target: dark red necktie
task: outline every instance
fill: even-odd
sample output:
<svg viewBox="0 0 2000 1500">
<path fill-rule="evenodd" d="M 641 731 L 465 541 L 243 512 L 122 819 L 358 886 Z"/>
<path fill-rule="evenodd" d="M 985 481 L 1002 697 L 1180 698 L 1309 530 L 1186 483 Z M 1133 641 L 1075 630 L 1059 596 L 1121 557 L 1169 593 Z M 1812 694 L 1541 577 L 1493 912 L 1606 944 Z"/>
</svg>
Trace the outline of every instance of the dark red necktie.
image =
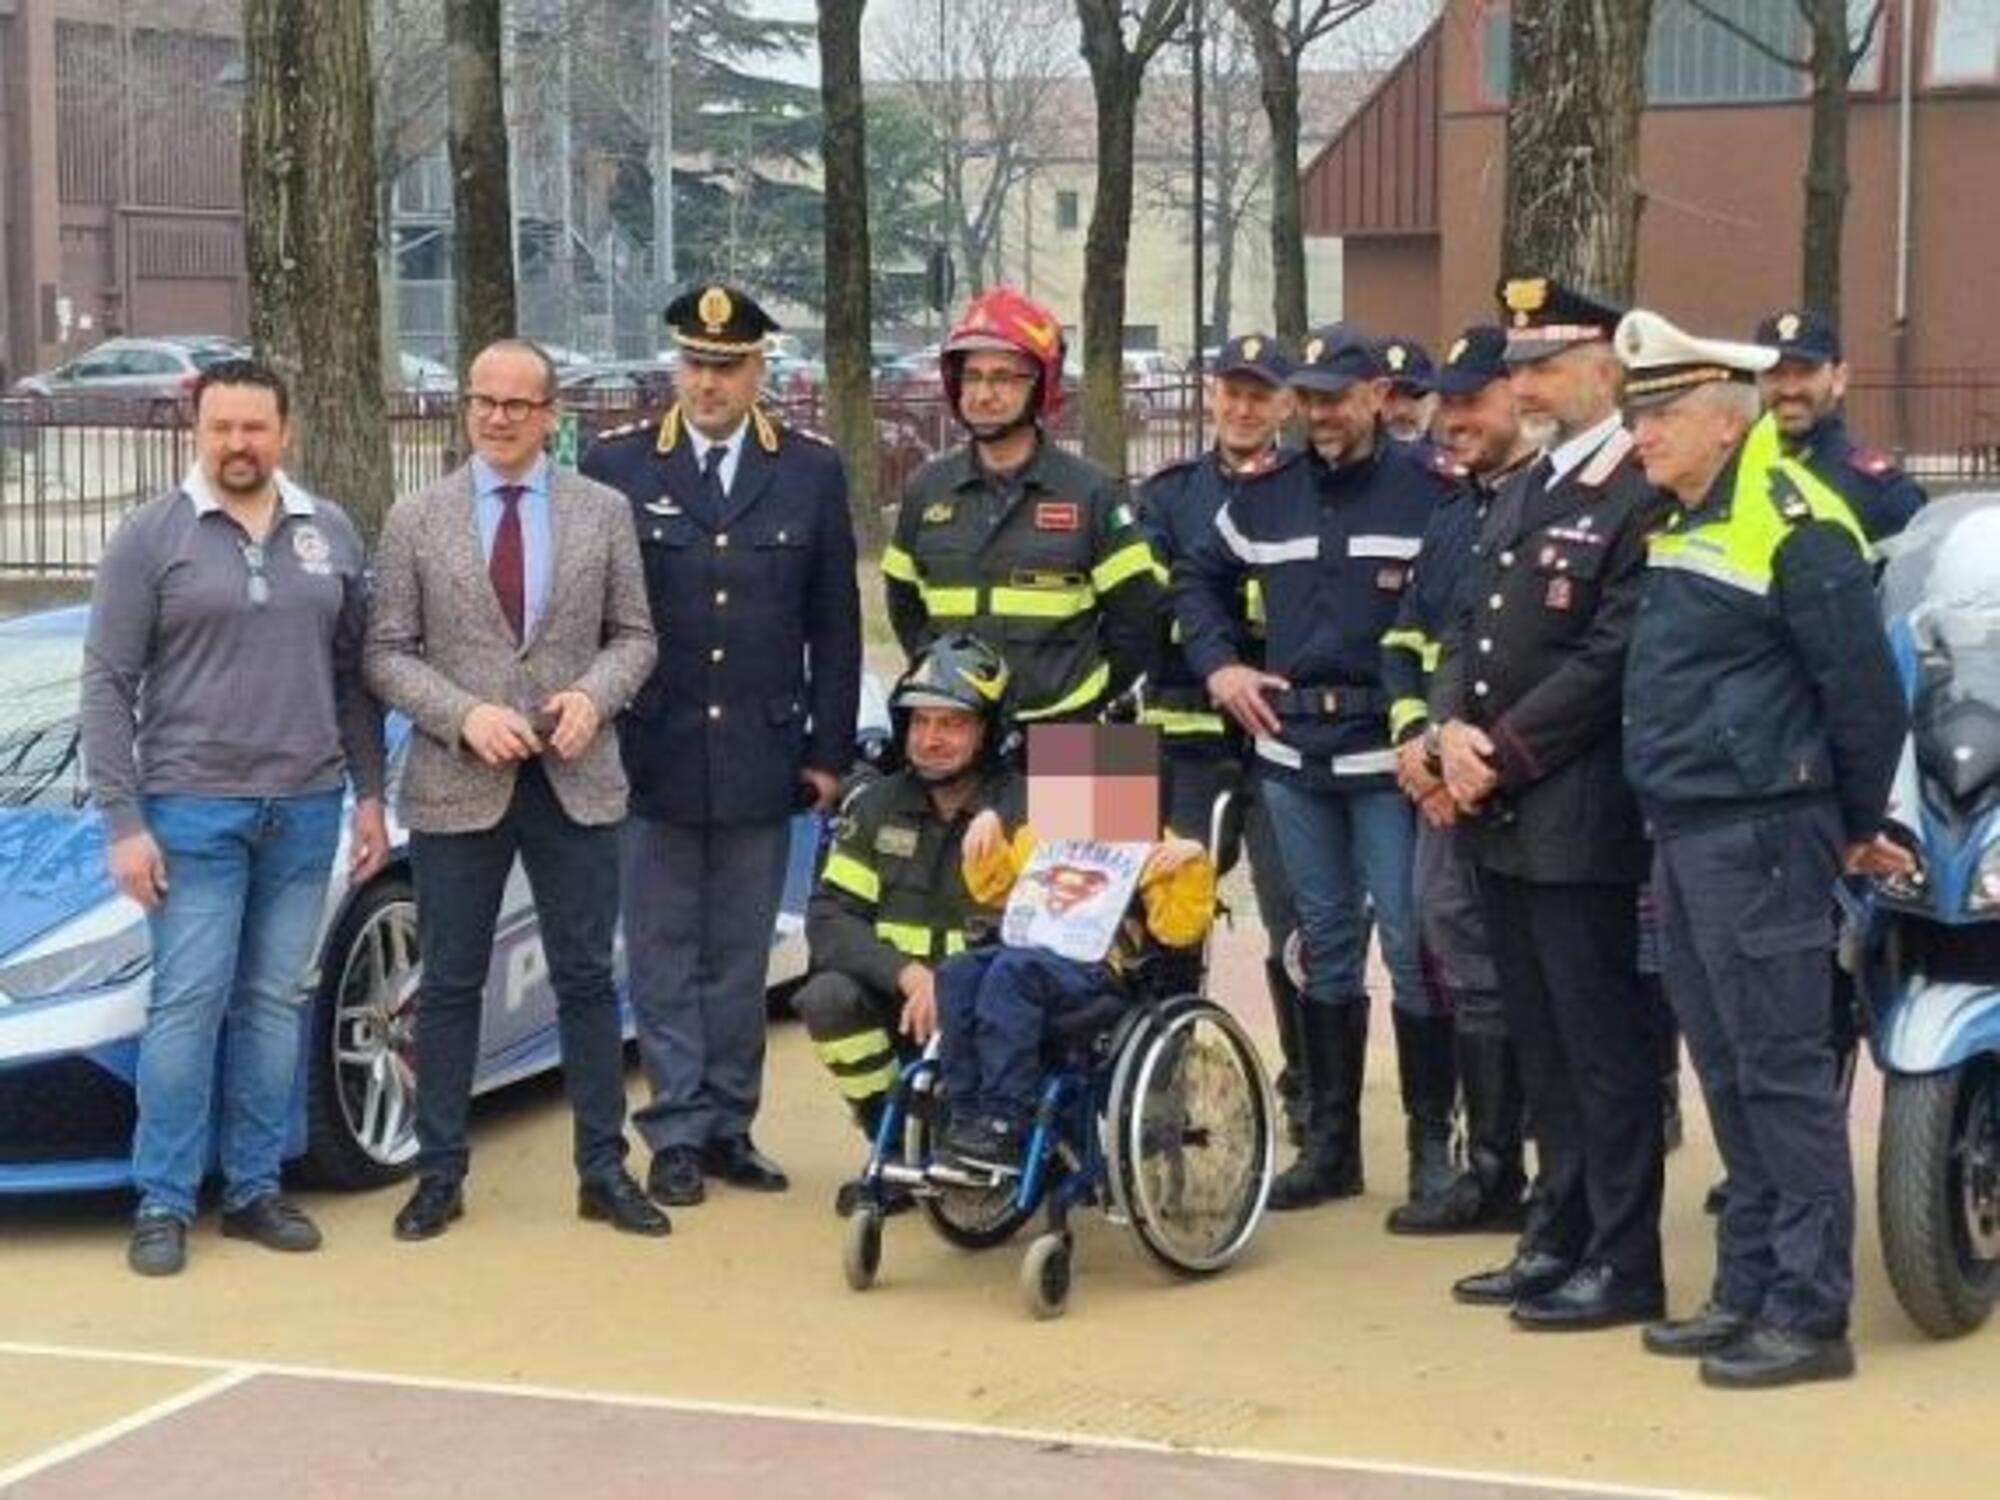
<svg viewBox="0 0 2000 1500">
<path fill-rule="evenodd" d="M 489 573 L 496 596 L 517 642 L 523 640 L 525 608 L 525 579 L 524 550 L 519 502 L 525 491 L 522 485 L 502 485 L 495 491 L 502 505 L 502 513 L 494 536 L 489 559 Z"/>
</svg>

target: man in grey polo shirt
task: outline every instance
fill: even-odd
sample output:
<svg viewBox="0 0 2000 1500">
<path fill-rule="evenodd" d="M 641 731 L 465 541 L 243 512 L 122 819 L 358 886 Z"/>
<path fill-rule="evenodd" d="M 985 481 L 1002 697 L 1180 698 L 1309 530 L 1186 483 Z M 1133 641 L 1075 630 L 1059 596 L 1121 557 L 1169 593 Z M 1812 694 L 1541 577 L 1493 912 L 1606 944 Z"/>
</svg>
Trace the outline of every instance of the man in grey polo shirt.
<svg viewBox="0 0 2000 1500">
<path fill-rule="evenodd" d="M 139 1057 L 133 1174 L 140 1201 L 127 1261 L 141 1275 L 178 1273 L 212 1139 L 224 1178 L 222 1233 L 291 1252 L 318 1248 L 320 1232 L 278 1189 L 293 1104 L 303 1011 L 300 986 L 317 932 L 340 833 L 344 780 L 355 790 L 349 879 L 366 880 L 386 858 L 381 717 L 359 677 L 366 605 L 363 543 L 344 513 L 293 484 L 278 468 L 289 435 L 287 391 L 276 374 L 245 360 L 211 368 L 193 392 L 198 463 L 178 488 L 141 506 L 113 536 L 96 573 L 82 693 L 83 750 L 90 791 L 107 824 L 110 870 L 121 892 L 148 911 L 155 970 Z M 212 1102 L 223 1023 L 229 1036 L 219 1104 Z"/>
</svg>

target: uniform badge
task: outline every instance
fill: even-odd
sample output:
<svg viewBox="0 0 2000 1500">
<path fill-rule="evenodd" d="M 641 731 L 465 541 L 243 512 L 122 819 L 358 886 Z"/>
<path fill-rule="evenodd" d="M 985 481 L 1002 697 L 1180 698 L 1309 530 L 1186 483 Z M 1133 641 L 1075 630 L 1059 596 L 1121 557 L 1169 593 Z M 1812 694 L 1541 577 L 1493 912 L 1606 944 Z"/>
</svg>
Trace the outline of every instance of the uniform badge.
<svg viewBox="0 0 2000 1500">
<path fill-rule="evenodd" d="M 920 523 L 926 525 L 945 524 L 950 522 L 954 514 L 954 506 L 948 502 L 936 502 L 926 507 L 921 514 Z"/>
<path fill-rule="evenodd" d="M 1781 340 L 1789 342 L 1797 338 L 1802 323 L 1797 313 L 1787 312 L 1777 320 L 1776 329 Z"/>
<path fill-rule="evenodd" d="M 1039 502 L 1034 506 L 1033 523 L 1035 530 L 1050 531 L 1075 532 L 1081 530 L 1081 513 L 1079 505 L 1073 502 Z"/>
<path fill-rule="evenodd" d="M 1254 361 L 1260 357 L 1263 349 L 1263 344 L 1260 338 L 1254 335 L 1245 339 L 1241 347 L 1242 356 L 1245 360 Z"/>
<path fill-rule="evenodd" d="M 1396 593 L 1401 591 L 1406 581 L 1406 569 L 1395 565 L 1386 565 L 1378 570 L 1375 581 L 1377 589 Z"/>
<path fill-rule="evenodd" d="M 1445 361 L 1447 365 L 1456 365 L 1464 356 L 1469 346 L 1469 341 L 1463 337 L 1459 337 L 1450 348 Z"/>
<path fill-rule="evenodd" d="M 669 497 L 663 495 L 645 504 L 643 508 L 650 513 L 665 517 L 671 517 L 683 514 L 682 507 Z"/>
<path fill-rule="evenodd" d="M 727 292 L 719 286 L 709 286 L 702 294 L 697 305 L 697 314 L 711 336 L 720 334 L 730 319 L 734 311 L 733 301 Z"/>
<path fill-rule="evenodd" d="M 325 576 L 331 572 L 330 556 L 331 548 L 324 534 L 311 524 L 298 526 L 292 533 L 293 550 L 303 572 L 318 576 Z"/>
<path fill-rule="evenodd" d="M 1552 546 L 1545 546 L 1541 551 L 1538 558 L 1539 566 L 1546 568 L 1554 565 L 1558 556 L 1557 549 Z"/>
<path fill-rule="evenodd" d="M 891 858 L 908 859 L 915 855 L 918 845 L 918 833 L 914 828 L 893 824 L 886 824 L 877 830 L 874 842 L 875 852 Z"/>
<path fill-rule="evenodd" d="M 1122 502 L 1113 507 L 1111 514 L 1111 524 L 1114 529 L 1123 529 L 1136 524 L 1136 516 L 1131 506 Z"/>
<path fill-rule="evenodd" d="M 1572 607 L 1573 597 L 1573 581 L 1568 577 L 1557 577 L 1549 581 L 1545 595 L 1545 606 L 1551 610 L 1567 611 Z"/>
</svg>

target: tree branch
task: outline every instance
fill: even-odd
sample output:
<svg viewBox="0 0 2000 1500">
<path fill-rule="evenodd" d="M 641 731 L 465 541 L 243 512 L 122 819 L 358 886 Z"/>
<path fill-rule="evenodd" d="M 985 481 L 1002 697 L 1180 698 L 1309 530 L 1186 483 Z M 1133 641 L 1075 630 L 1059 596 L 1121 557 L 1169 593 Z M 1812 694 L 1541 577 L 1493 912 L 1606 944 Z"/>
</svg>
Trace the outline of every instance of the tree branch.
<svg viewBox="0 0 2000 1500">
<path fill-rule="evenodd" d="M 1738 39 L 1758 54 L 1779 65 L 1801 72 L 1810 72 L 1810 58 L 1802 59 L 1782 52 L 1772 43 L 1727 15 L 1716 10 L 1705 0 L 1685 0 L 1686 4 L 1698 14 Z"/>
</svg>

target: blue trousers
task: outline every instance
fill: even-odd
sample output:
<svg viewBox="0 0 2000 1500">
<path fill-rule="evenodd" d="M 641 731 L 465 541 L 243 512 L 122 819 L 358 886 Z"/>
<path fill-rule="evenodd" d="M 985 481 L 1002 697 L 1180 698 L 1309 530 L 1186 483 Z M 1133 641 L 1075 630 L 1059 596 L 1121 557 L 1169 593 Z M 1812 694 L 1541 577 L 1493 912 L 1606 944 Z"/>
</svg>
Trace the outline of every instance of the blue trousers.
<svg viewBox="0 0 2000 1500">
<path fill-rule="evenodd" d="M 936 991 L 942 1038 L 940 1048 L 941 1080 L 953 1111 L 1026 1124 L 1033 1112 L 1041 1070 L 1041 1047 L 1053 1018 L 1117 992 L 1117 982 L 1105 965 L 1077 962 L 1040 949 L 993 946 L 952 956 L 937 970 Z"/>
</svg>

